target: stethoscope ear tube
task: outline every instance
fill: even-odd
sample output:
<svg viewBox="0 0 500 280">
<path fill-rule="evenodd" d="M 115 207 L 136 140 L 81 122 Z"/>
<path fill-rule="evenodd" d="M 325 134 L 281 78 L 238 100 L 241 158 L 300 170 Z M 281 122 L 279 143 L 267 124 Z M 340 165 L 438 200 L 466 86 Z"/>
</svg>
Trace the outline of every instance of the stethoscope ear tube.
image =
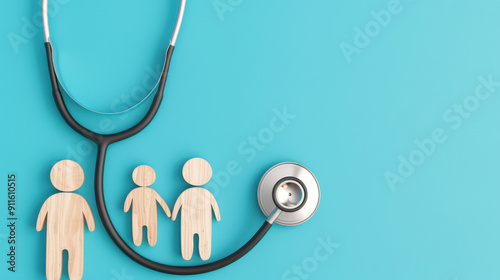
<svg viewBox="0 0 500 280">
<path fill-rule="evenodd" d="M 187 0 L 180 0 L 179 4 L 179 8 L 175 25 L 170 40 L 170 45 L 175 46 L 180 30 L 182 23 L 184 15 L 186 3 Z M 42 23 L 45 42 L 50 42 L 50 31 L 49 27 L 48 8 L 48 0 L 42 0 L 41 7 L 42 5 Z"/>
<path fill-rule="evenodd" d="M 49 69 L 51 74 L 51 81 L 53 88 L 57 88 L 59 92 L 62 86 L 62 82 L 60 86 L 57 78 L 57 72 L 54 66 L 53 59 L 52 48 L 50 38 L 49 18 L 48 11 L 48 0 L 42 0 L 42 18 L 43 32 L 46 45 L 47 53 L 47 57 L 51 56 L 50 57 L 49 66 L 53 69 Z M 170 60 L 171 54 L 176 43 L 184 17 L 186 2 L 186 0 L 179 0 L 179 7 L 175 24 L 170 40 L 169 48 L 167 50 L 166 60 Z M 78 100 L 73 97 L 68 93 L 69 98 L 70 97 L 81 106 L 85 108 L 90 111 L 105 114 L 110 114 L 121 113 L 130 109 L 138 105 L 148 98 L 153 92 L 156 87 L 157 89 L 157 93 L 159 92 L 163 93 L 163 90 L 160 90 L 160 86 L 164 86 L 164 81 L 166 76 L 162 75 L 158 82 L 155 86 L 140 102 L 133 106 L 123 111 L 119 112 L 112 112 L 110 113 L 100 112 L 93 109 L 89 108 L 78 102 Z M 163 69 L 164 74 L 168 68 L 169 61 L 166 61 Z M 161 85 L 162 79 L 163 81 L 163 85 Z M 167 69 L 164 68 L 167 66 Z M 47 48 L 47 44 L 49 45 Z"/>
</svg>

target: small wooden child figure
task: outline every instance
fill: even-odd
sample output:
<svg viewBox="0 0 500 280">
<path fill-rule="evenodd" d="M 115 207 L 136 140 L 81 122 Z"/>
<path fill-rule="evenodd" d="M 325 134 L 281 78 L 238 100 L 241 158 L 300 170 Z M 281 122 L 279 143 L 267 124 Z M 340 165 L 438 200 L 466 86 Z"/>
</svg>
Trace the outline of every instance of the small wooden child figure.
<svg viewBox="0 0 500 280">
<path fill-rule="evenodd" d="M 198 234 L 199 240 L 199 252 L 202 260 L 208 260 L 211 254 L 212 220 L 212 208 L 218 222 L 220 219 L 220 214 L 217 202 L 212 194 L 206 189 L 199 187 L 193 187 L 184 191 L 179 197 L 174 205 L 172 219 L 175 221 L 178 212 L 182 205 L 181 216 L 181 247 L 182 257 L 186 260 L 190 260 L 192 256 L 194 247 L 194 234 Z M 202 158 L 193 158 L 186 162 L 182 171 L 184 179 L 188 184 L 195 186 L 202 186 L 210 181 L 212 174 L 212 170 L 210 164 Z"/>
<path fill-rule="evenodd" d="M 46 276 L 48 280 L 57 280 L 61 278 L 63 261 L 63 250 L 68 250 L 68 272 L 70 280 L 78 280 L 82 278 L 83 274 L 84 248 L 84 227 L 86 219 L 89 231 L 94 231 L 95 227 L 94 219 L 90 208 L 86 200 L 81 196 L 71 192 L 80 188 L 84 181 L 84 173 L 82 168 L 76 162 L 69 160 L 63 160 L 56 163 L 51 170 L 50 175 L 50 179 L 54 187 L 63 192 L 52 195 L 45 201 L 39 213 L 36 226 L 36 231 L 41 231 L 47 221 L 46 262 Z"/>
<path fill-rule="evenodd" d="M 133 241 L 136 246 L 140 246 L 143 239 L 143 226 L 147 227 L 148 242 L 150 246 L 155 246 L 157 241 L 157 203 L 159 203 L 169 218 L 171 214 L 169 207 L 156 191 L 149 187 L 155 182 L 156 178 L 155 170 L 147 165 L 141 165 L 134 169 L 132 177 L 135 184 L 139 186 L 130 192 L 127 197 L 124 206 L 124 212 L 128 212 L 132 204 L 132 223 Z"/>
</svg>

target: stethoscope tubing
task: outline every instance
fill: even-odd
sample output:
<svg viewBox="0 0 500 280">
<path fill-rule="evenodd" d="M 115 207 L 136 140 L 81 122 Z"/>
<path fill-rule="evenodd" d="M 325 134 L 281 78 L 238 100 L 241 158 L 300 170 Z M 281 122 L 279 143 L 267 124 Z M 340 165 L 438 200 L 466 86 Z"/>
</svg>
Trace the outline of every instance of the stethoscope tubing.
<svg viewBox="0 0 500 280">
<path fill-rule="evenodd" d="M 232 254 L 215 262 L 196 266 L 175 266 L 158 263 L 144 257 L 133 250 L 121 237 L 115 228 L 110 218 L 105 202 L 103 181 L 106 155 L 108 146 L 114 143 L 131 137 L 143 130 L 153 119 L 159 108 L 163 98 L 165 85 L 172 56 L 181 25 L 185 9 L 186 0 L 180 0 L 180 5 L 177 20 L 170 40 L 170 44 L 166 52 L 165 60 L 162 73 L 159 80 L 156 93 L 148 111 L 145 115 L 137 124 L 126 130 L 112 134 L 100 134 L 87 129 L 75 120 L 67 108 L 60 87 L 54 64 L 53 49 L 50 40 L 50 35 L 48 19 L 48 0 L 42 0 L 42 18 L 47 59 L 51 84 L 55 103 L 58 110 L 65 122 L 75 131 L 84 137 L 94 142 L 98 148 L 95 170 L 94 185 L 96 204 L 101 221 L 105 229 L 112 240 L 121 251 L 134 261 L 148 268 L 164 273 L 182 275 L 189 275 L 205 273 L 219 269 L 228 265 L 234 262 L 242 257 L 252 249 L 263 237 L 268 231 L 272 225 L 276 217 L 272 216 L 266 220 L 253 237 L 239 249 Z"/>
<path fill-rule="evenodd" d="M 134 126 L 124 131 L 108 135 L 96 133 L 84 127 L 74 119 L 67 108 L 60 89 L 54 66 L 53 53 L 52 45 L 49 41 L 45 43 L 50 78 L 53 91 L 53 95 L 56 106 L 59 112 L 65 121 L 72 129 L 86 138 L 94 142 L 98 147 L 95 171 L 94 186 L 96 204 L 101 221 L 108 234 L 117 247 L 131 259 L 136 262 L 148 268 L 164 273 L 182 275 L 190 275 L 210 272 L 224 267 L 234 262 L 242 257 L 247 253 L 260 241 L 270 228 L 275 218 L 266 220 L 252 238 L 239 249 L 232 254 L 217 261 L 207 264 L 195 266 L 175 266 L 158 263 L 144 257 L 133 250 L 121 237 L 115 228 L 110 218 L 105 202 L 103 180 L 106 155 L 108 146 L 113 143 L 129 138 L 143 130 L 152 120 L 156 114 L 162 101 L 166 79 L 167 79 L 169 67 L 173 52 L 174 46 L 170 45 L 167 50 L 163 70 L 158 87 L 150 108 L 144 117 Z"/>
<path fill-rule="evenodd" d="M 186 0 L 180 0 L 176 23 L 175 23 L 170 40 L 170 46 L 174 47 L 176 43 L 180 30 L 184 16 L 185 8 L 186 4 Z M 50 30 L 49 25 L 48 4 L 48 0 L 42 0 L 42 15 L 43 31 L 45 43 L 50 43 Z M 68 97 L 69 96 L 77 103 L 81 106 L 90 111 L 95 112 L 102 114 L 111 114 L 122 113 L 131 109 L 140 104 L 148 98 L 152 94 L 159 84 L 161 80 L 158 80 L 156 86 L 146 95 L 142 101 L 133 106 L 122 111 L 116 112 L 100 112 L 93 109 L 82 104 L 78 100 L 68 93 Z"/>
</svg>

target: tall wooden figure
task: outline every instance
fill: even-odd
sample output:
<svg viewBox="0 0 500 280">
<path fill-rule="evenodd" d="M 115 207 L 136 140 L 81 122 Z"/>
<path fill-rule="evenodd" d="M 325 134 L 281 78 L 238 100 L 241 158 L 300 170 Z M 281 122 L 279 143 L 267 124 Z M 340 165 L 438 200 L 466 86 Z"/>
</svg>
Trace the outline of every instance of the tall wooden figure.
<svg viewBox="0 0 500 280">
<path fill-rule="evenodd" d="M 63 192 L 52 195 L 45 201 L 39 213 L 36 226 L 36 231 L 41 231 L 47 221 L 46 266 L 46 276 L 48 280 L 57 280 L 61 278 L 63 261 L 63 250 L 68 250 L 68 272 L 70 280 L 78 280 L 82 278 L 83 274 L 84 250 L 84 227 L 86 219 L 89 231 L 94 231 L 95 227 L 94 219 L 90 208 L 86 200 L 81 196 L 71 192 L 76 190 L 81 187 L 84 181 L 84 173 L 82 168 L 76 162 L 69 160 L 63 160 L 56 163 L 51 170 L 50 175 L 50 179 L 54 187 Z"/>
<path fill-rule="evenodd" d="M 124 206 L 124 212 L 128 212 L 132 204 L 132 223 L 133 241 L 136 246 L 140 246 L 143 239 L 143 226 L 147 227 L 148 240 L 149 246 L 155 246 L 157 239 L 157 203 L 159 203 L 169 218 L 171 215 L 170 209 L 166 203 L 155 190 L 149 187 L 155 182 L 156 178 L 155 170 L 147 165 L 141 165 L 134 169 L 132 177 L 135 184 L 139 186 L 130 192 L 127 197 Z"/>
<path fill-rule="evenodd" d="M 173 209 L 172 220 L 175 220 L 179 210 L 182 206 L 181 215 L 181 247 L 182 257 L 186 260 L 190 260 L 192 256 L 194 247 L 194 234 L 198 234 L 199 240 L 199 252 L 202 260 L 208 260 L 211 254 L 212 220 L 212 208 L 218 222 L 220 220 L 220 214 L 218 205 L 213 195 L 206 189 L 199 187 L 193 187 L 186 190 L 180 195 L 175 204 Z M 189 184 L 195 186 L 202 186 L 210 181 L 212 174 L 212 170 L 210 164 L 202 158 L 193 158 L 186 162 L 183 168 L 182 173 L 185 181 Z"/>
</svg>

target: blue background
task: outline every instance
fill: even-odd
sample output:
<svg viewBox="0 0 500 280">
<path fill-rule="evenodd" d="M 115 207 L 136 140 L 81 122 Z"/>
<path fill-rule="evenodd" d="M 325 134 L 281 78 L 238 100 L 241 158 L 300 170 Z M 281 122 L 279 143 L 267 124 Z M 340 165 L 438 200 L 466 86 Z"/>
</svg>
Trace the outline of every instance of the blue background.
<svg viewBox="0 0 500 280">
<path fill-rule="evenodd" d="M 450 279 L 500 279 L 500 177 L 499 88 L 464 116 L 451 122 L 443 117 L 456 104 L 470 102 L 481 77 L 500 80 L 499 1 L 448 1 L 401 0 L 401 10 L 348 60 L 341 50 L 342 41 L 353 46 L 357 27 L 364 29 L 375 18 L 370 12 L 386 9 L 391 0 L 352 1 L 220 0 L 234 6 L 220 15 L 211 1 L 188 1 L 185 18 L 172 61 L 164 102 L 155 120 L 140 134 L 110 147 L 105 174 L 105 196 L 112 219 L 121 235 L 132 245 L 130 213 L 123 213 L 123 201 L 133 186 L 130 173 L 140 163 L 154 167 L 158 177 L 154 187 L 172 208 L 177 196 L 188 186 L 181 178 L 181 167 L 188 158 L 199 156 L 209 160 L 216 176 L 225 170 L 227 162 L 238 161 L 242 173 L 230 177 L 228 185 L 213 180 L 208 187 L 216 195 L 223 220 L 214 223 L 212 261 L 224 257 L 245 243 L 265 219 L 258 206 L 255 192 L 261 176 L 270 166 L 283 161 L 296 161 L 313 170 L 322 188 L 321 204 L 313 218 L 298 227 L 275 226 L 253 251 L 231 266 L 206 275 L 186 277 L 165 275 L 144 268 L 125 257 L 113 244 L 100 223 L 94 201 L 93 176 L 96 148 L 65 125 L 53 104 L 39 19 L 40 6 L 32 1 L 2 1 L 0 35 L 2 96 L 1 109 L 1 172 L 5 187 L 9 171 L 18 175 L 18 261 L 16 274 L 6 271 L 6 226 L 0 226 L 0 279 L 45 279 L 45 232 L 35 232 L 36 216 L 45 199 L 56 192 L 49 180 L 50 167 L 65 157 L 78 161 L 86 172 L 86 182 L 77 192 L 88 200 L 96 218 L 96 231 L 85 233 L 85 279 L 305 279 Z M 143 83 L 163 61 L 177 7 L 176 1 L 53 0 L 50 22 L 57 67 L 65 87 L 84 106 L 109 113 L 117 108 L 115 103 L 134 95 L 137 102 L 150 90 Z M 137 251 L 156 261 L 179 265 L 203 264 L 195 251 L 192 261 L 184 261 L 180 255 L 179 224 L 159 214 L 158 244 L 152 248 L 145 243 Z M 102 115 L 87 111 L 68 100 L 70 109 L 79 121 L 96 131 L 110 133 L 133 125 L 147 110 L 150 99 L 124 114 Z M 419 154 L 415 141 L 430 138 L 435 129 L 441 129 L 447 138 L 420 161 L 411 174 L 391 188 L 385 177 L 388 172 L 398 175 L 399 159 Z M 295 116 L 283 131 L 275 133 L 253 159 L 237 149 L 250 137 L 266 131 L 277 110 L 285 109 Z M 316 248 L 326 239 L 339 245 L 322 262 L 315 257 Z M 7 187 L 0 192 L 1 225 L 6 223 Z M 301 267 L 304 275 L 293 274 L 293 266 Z"/>
</svg>

